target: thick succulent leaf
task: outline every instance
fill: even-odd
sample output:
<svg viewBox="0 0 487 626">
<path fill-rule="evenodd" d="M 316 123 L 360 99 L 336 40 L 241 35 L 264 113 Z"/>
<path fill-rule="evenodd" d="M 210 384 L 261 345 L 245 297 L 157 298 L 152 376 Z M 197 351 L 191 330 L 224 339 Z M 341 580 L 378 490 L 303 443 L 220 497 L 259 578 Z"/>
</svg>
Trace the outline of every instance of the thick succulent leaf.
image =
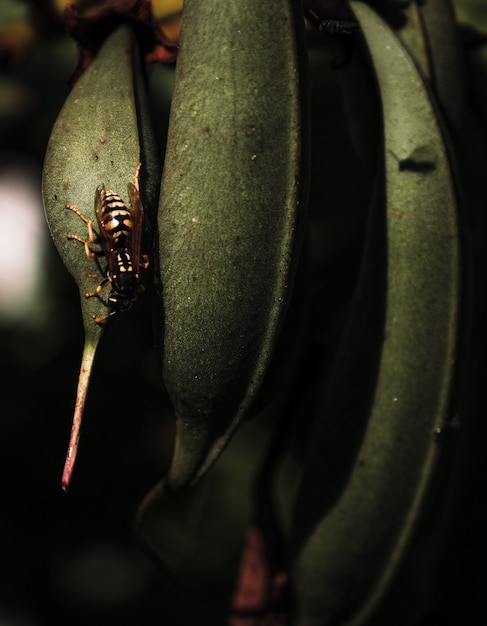
<svg viewBox="0 0 487 626">
<path fill-rule="evenodd" d="M 177 430 L 174 456 L 168 479 L 171 488 L 178 488 L 200 476 L 220 453 L 241 418 L 250 407 L 267 369 L 288 303 L 306 208 L 303 199 L 306 170 L 302 65 L 304 54 L 303 24 L 293 1 L 248 2 L 228 1 L 223 11 L 218 0 L 188 0 L 184 5 L 180 53 L 178 59 L 158 222 L 160 265 L 164 311 L 163 354 L 164 378 L 176 410 Z"/>
<path fill-rule="evenodd" d="M 137 164 L 143 161 L 141 196 L 154 206 L 157 197 L 158 173 L 155 167 L 154 150 L 147 130 L 148 116 L 145 110 L 143 88 L 136 44 L 131 30 L 123 25 L 107 39 L 94 62 L 75 85 L 60 113 L 51 134 L 45 158 L 43 176 L 43 197 L 46 216 L 53 240 L 66 266 L 78 285 L 85 333 L 85 353 L 90 355 L 88 361 L 83 361 L 81 375 L 85 381 L 80 387 L 83 391 L 83 403 L 78 395 L 77 414 L 81 417 L 89 376 L 96 347 L 104 328 L 95 323 L 91 316 L 103 316 L 109 311 L 101 299 L 108 294 L 106 289 L 97 297 L 86 298 L 85 294 L 94 290 L 104 278 L 106 264 L 103 258 L 99 262 L 88 257 L 81 242 L 66 239 L 68 234 L 75 234 L 88 240 L 87 226 L 75 213 L 65 208 L 65 204 L 73 205 L 96 226 L 94 211 L 94 192 L 101 183 L 117 192 L 127 201 L 127 183 L 133 182 Z M 143 138 L 142 147 L 139 138 L 139 130 Z M 150 214 L 150 205 L 145 211 Z"/>
<path fill-rule="evenodd" d="M 248 522 L 251 516 L 251 497 L 253 493 L 256 473 L 264 462 L 273 432 L 268 420 L 249 420 L 238 431 L 222 454 L 217 464 L 193 487 L 176 492 L 167 491 L 167 484 L 161 483 L 147 494 L 140 506 L 135 525 L 136 532 L 142 546 L 155 561 L 184 587 L 204 589 L 209 585 L 214 587 L 218 582 L 212 577 L 223 562 L 233 559 L 230 570 L 225 574 L 230 589 L 235 584 L 231 574 L 238 566 L 240 545 Z M 215 509 L 219 511 L 218 520 L 215 519 Z"/>
<path fill-rule="evenodd" d="M 351 5 L 361 26 L 378 80 L 384 119 L 385 199 L 385 212 L 373 214 L 362 278 L 350 323 L 361 325 L 362 338 L 353 325 L 348 332 L 331 383 L 342 389 L 327 388 L 311 444 L 296 515 L 297 557 L 295 571 L 298 598 L 297 625 L 304 626 L 334 624 L 363 625 L 383 595 L 403 556 L 424 503 L 440 451 L 431 432 L 451 416 L 459 344 L 460 298 L 463 294 L 458 203 L 450 159 L 434 102 L 413 60 L 388 26 L 366 5 L 355 2 Z M 377 305 L 370 327 L 366 327 L 360 314 Z M 355 341 L 355 351 L 349 341 L 349 336 Z M 364 356 L 364 345 L 370 354 Z"/>
<path fill-rule="evenodd" d="M 94 197 L 97 186 L 102 183 L 118 193 L 127 200 L 127 184 L 133 181 L 137 165 L 142 159 L 134 91 L 133 60 L 135 42 L 129 27 L 121 27 L 107 41 L 100 51 L 96 60 L 73 88 L 53 128 L 46 153 L 43 176 L 43 194 L 46 216 L 54 242 L 64 262 L 80 288 L 83 316 L 89 330 L 93 327 L 92 314 L 101 315 L 108 311 L 97 298 L 85 298 L 84 294 L 93 290 L 104 277 L 94 261 L 85 255 L 82 245 L 66 238 L 67 233 L 77 234 L 86 239 L 88 235 L 86 226 L 78 216 L 64 207 L 66 203 L 73 205 L 97 226 L 94 211 Z"/>
</svg>

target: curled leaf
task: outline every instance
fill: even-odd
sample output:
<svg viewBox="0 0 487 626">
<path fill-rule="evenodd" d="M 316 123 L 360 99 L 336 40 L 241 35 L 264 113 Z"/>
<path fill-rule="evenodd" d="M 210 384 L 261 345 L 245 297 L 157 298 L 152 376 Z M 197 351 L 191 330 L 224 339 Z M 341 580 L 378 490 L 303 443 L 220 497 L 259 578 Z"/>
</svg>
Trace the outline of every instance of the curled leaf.
<svg viewBox="0 0 487 626">
<path fill-rule="evenodd" d="M 94 62 L 74 87 L 60 113 L 51 134 L 45 157 L 43 176 L 43 197 L 46 217 L 54 243 L 67 268 L 79 286 L 82 315 L 85 329 L 85 356 L 89 354 L 89 367 L 84 363 L 80 383 L 76 419 L 80 421 L 89 374 L 95 351 L 104 328 L 93 321 L 93 317 L 102 317 L 109 311 L 102 291 L 99 297 L 84 297 L 88 293 L 93 292 L 105 277 L 105 261 L 88 257 L 82 244 L 66 237 L 73 233 L 83 239 L 88 240 L 88 227 L 75 212 L 66 209 L 66 204 L 72 205 L 95 225 L 94 198 L 96 188 L 101 184 L 114 190 L 127 200 L 127 184 L 133 182 L 138 162 L 150 162 L 150 168 L 143 167 L 141 175 L 143 200 L 154 203 L 157 185 L 157 175 L 154 169 L 154 151 L 148 139 L 149 134 L 140 127 L 147 123 L 148 115 L 141 107 L 144 101 L 143 94 L 138 93 L 142 87 L 137 75 L 141 73 L 136 41 L 130 28 L 123 25 L 111 35 L 100 50 Z M 141 147 L 139 134 L 145 138 Z M 70 445 L 71 450 L 77 435 Z"/>
<path fill-rule="evenodd" d="M 378 82 L 383 114 L 385 178 L 381 178 L 364 256 L 362 273 L 349 323 L 319 411 L 316 428 L 312 434 L 297 507 L 294 534 L 296 555 L 295 572 L 299 626 L 343 624 L 358 626 L 366 623 L 388 588 L 405 553 L 422 510 L 441 453 L 432 432 L 455 414 L 459 362 L 463 347 L 461 304 L 465 295 L 460 208 L 451 154 L 430 91 L 409 54 L 389 27 L 365 4 L 353 1 L 352 8 L 359 21 Z"/>
</svg>

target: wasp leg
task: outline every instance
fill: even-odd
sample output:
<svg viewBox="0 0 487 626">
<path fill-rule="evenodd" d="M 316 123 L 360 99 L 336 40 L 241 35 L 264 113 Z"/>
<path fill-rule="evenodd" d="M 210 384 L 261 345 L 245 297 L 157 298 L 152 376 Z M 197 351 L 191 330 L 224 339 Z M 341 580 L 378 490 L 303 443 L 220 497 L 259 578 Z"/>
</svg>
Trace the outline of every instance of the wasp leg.
<svg viewBox="0 0 487 626">
<path fill-rule="evenodd" d="M 96 315 L 92 315 L 92 319 L 98 324 L 102 324 L 109 318 L 115 315 L 117 311 L 113 311 L 102 317 L 97 317 Z"/>
<path fill-rule="evenodd" d="M 87 293 L 85 295 L 86 298 L 95 296 L 99 294 L 106 285 L 110 282 L 109 278 L 105 278 L 98 286 L 93 292 Z M 112 311 L 104 316 L 99 317 L 93 314 L 92 318 L 96 324 L 103 324 L 106 320 L 116 314 L 117 311 Z"/>
<path fill-rule="evenodd" d="M 92 243 L 99 243 L 99 240 L 93 229 L 93 222 L 87 218 L 74 206 L 69 204 L 65 204 L 65 208 L 70 210 L 80 217 L 87 226 L 88 230 L 89 240 Z M 82 241 L 75 236 L 69 236 L 68 234 L 68 238 L 74 238 L 80 241 Z"/>
<path fill-rule="evenodd" d="M 105 278 L 98 286 L 93 292 L 86 293 L 85 296 L 87 298 L 97 296 L 102 290 L 109 282 L 109 278 Z"/>
<path fill-rule="evenodd" d="M 149 266 L 149 260 L 148 255 L 144 254 L 140 256 L 140 267 L 143 269 L 147 269 Z"/>
<path fill-rule="evenodd" d="M 77 235 L 73 234 L 69 234 L 66 236 L 68 240 L 69 239 L 75 240 L 80 242 L 84 244 L 85 250 L 86 255 L 90 258 L 95 258 L 104 254 L 103 251 L 94 251 L 90 248 L 89 244 L 90 242 L 88 241 L 83 239 Z"/>
</svg>

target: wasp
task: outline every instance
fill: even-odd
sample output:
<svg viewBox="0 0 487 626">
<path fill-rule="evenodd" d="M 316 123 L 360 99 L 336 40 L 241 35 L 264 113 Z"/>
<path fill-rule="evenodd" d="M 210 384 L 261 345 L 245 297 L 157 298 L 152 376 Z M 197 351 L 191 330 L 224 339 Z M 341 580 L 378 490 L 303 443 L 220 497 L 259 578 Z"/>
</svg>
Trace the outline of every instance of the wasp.
<svg viewBox="0 0 487 626">
<path fill-rule="evenodd" d="M 105 256 L 107 263 L 107 275 L 94 291 L 84 294 L 87 298 L 96 296 L 110 283 L 111 289 L 107 301 L 112 310 L 106 315 L 100 317 L 92 316 L 96 324 L 102 324 L 116 313 L 130 310 L 136 301 L 138 294 L 144 290 L 140 280 L 139 269 L 149 267 L 148 257 L 140 253 L 142 227 L 144 216 L 144 212 L 139 190 L 139 174 L 141 165 L 139 162 L 134 177 L 134 184 L 128 184 L 129 207 L 118 194 L 101 184 L 96 189 L 94 201 L 94 210 L 98 226 L 99 234 L 95 233 L 92 220 L 88 219 L 74 205 L 66 204 L 65 207 L 78 215 L 88 227 L 88 240 L 74 234 L 68 234 L 66 238 L 78 241 L 84 245 L 86 255 L 90 258 Z M 100 244 L 101 250 L 93 250 L 89 244 Z"/>
</svg>

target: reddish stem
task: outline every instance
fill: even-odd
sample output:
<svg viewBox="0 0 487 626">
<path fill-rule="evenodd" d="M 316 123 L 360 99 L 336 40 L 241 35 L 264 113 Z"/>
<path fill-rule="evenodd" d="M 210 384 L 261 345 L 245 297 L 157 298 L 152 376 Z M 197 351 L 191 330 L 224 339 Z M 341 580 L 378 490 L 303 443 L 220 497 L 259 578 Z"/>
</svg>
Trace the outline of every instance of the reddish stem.
<svg viewBox="0 0 487 626">
<path fill-rule="evenodd" d="M 75 408 L 68 449 L 65 461 L 62 477 L 62 489 L 67 493 L 71 480 L 77 454 L 84 408 L 92 369 L 97 346 L 97 342 L 93 343 L 91 339 L 87 339 L 85 343 L 80 370 Z"/>
</svg>

